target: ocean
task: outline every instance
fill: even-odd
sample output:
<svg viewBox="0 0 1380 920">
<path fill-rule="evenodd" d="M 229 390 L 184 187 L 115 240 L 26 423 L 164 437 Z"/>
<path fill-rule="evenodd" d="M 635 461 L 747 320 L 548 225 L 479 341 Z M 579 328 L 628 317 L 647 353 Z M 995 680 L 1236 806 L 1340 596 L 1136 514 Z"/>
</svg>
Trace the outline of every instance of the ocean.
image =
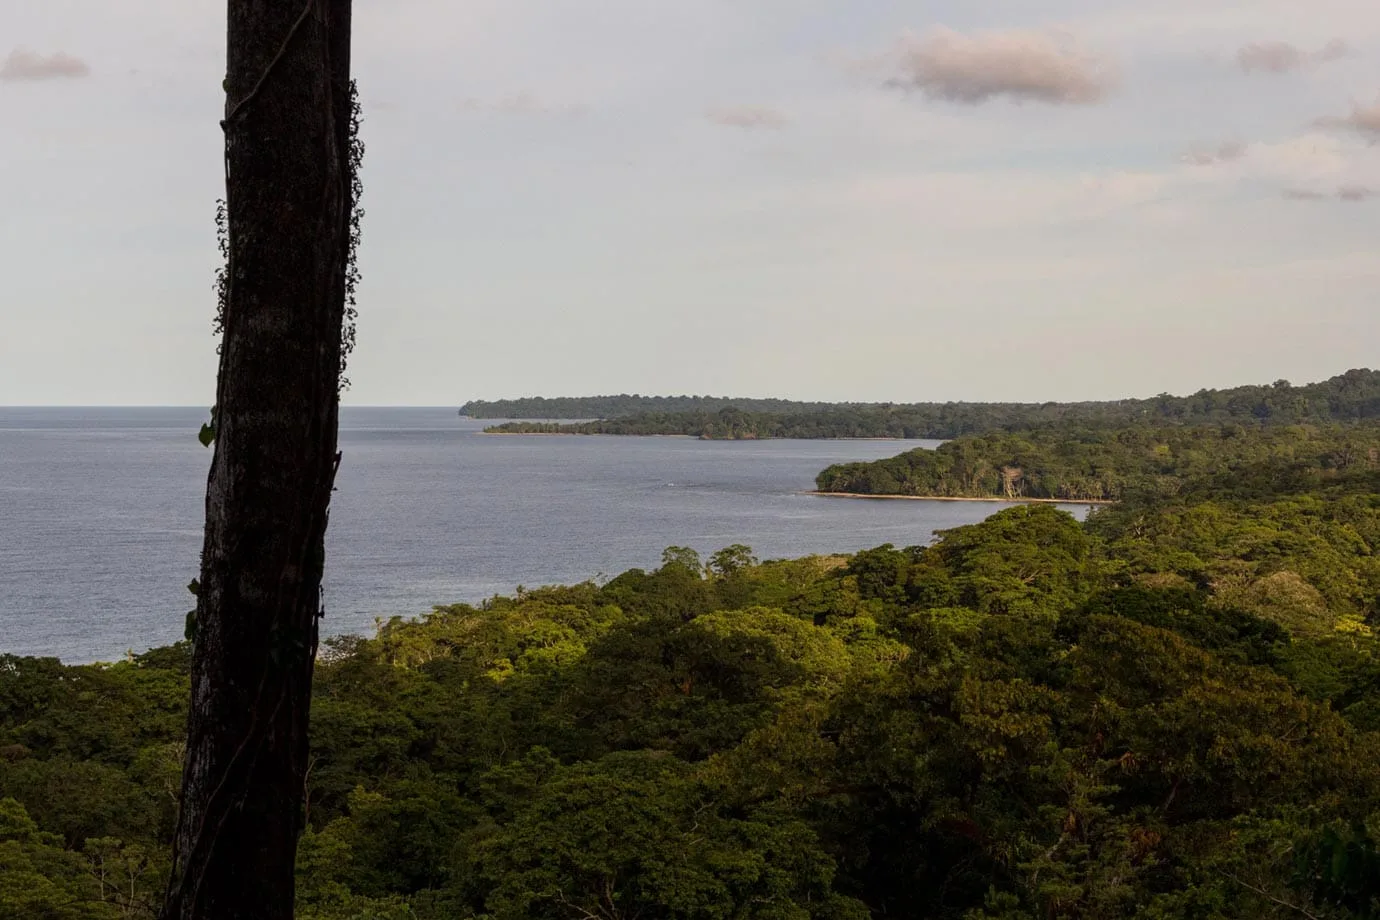
<svg viewBox="0 0 1380 920">
<path fill-rule="evenodd" d="M 985 503 L 850 500 L 806 495 L 816 473 L 831 463 L 882 458 L 937 441 L 702 441 L 686 438 L 495 436 L 480 433 L 487 422 L 459 418 L 454 408 L 343 408 L 340 441 L 344 455 L 331 512 L 324 591 L 327 633 L 371 632 L 376 619 L 423 614 L 435 605 L 475 601 L 517 588 L 607 578 L 633 567 L 654 568 L 665 546 L 683 544 L 706 555 L 732 543 L 748 544 L 761 559 L 928 543 L 936 530 L 978 521 L 1003 506 Z M 185 585 L 197 574 L 210 452 L 195 437 L 207 411 L 184 408 L 0 408 L 0 653 L 58 657 L 70 663 L 109 660 L 181 639 L 186 611 L 195 604 Z"/>
</svg>

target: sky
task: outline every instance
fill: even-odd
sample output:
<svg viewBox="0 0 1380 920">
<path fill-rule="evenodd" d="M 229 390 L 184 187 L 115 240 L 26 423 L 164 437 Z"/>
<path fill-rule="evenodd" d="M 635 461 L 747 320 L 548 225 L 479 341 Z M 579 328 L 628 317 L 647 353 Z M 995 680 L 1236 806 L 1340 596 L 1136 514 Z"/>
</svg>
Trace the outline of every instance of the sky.
<svg viewBox="0 0 1380 920">
<path fill-rule="evenodd" d="M 366 405 L 458 405 L 470 399 L 628 392 L 897 401 L 1110 399 L 1288 379 L 1297 384 L 1380 363 L 1380 3 L 1367 0 L 969 0 L 356 0 L 354 62 L 366 119 L 359 336 L 345 402 Z M 204 405 L 214 396 L 215 203 L 221 192 L 225 4 L 191 0 L 50 0 L 0 5 L 0 405 Z"/>
</svg>

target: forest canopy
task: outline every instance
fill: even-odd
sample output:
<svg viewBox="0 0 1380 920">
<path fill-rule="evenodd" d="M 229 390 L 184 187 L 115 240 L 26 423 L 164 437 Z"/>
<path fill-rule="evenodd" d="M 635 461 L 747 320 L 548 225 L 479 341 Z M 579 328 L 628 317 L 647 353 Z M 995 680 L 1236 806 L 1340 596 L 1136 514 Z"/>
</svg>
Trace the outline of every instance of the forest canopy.
<svg viewBox="0 0 1380 920">
<path fill-rule="evenodd" d="M 977 524 L 849 555 L 760 562 L 747 546 L 729 546 L 704 561 L 686 547 L 668 547 L 657 570 L 630 570 L 607 582 L 533 590 L 380 624 L 375 636 L 331 639 L 322 655 L 313 703 L 310 770 L 297 880 L 298 915 L 309 920 L 563 920 L 567 918 L 1044 920 L 1048 918 L 1371 918 L 1380 916 L 1380 617 L 1380 474 L 1357 464 L 1308 472 L 1272 448 L 1236 471 L 1184 472 L 1172 489 L 1139 491 L 1079 522 L 1051 505 L 1015 505 Z M 0 656 L 0 917 L 148 918 L 167 870 L 182 753 L 189 651 L 185 642 L 107 665 L 66 666 L 55 660 Z"/>
<path fill-rule="evenodd" d="M 460 412 L 478 418 L 547 419 L 504 423 L 485 430 L 498 433 L 677 435 L 716 439 L 804 438 L 870 438 L 947 439 L 971 434 L 1037 429 L 1236 422 L 1258 425 L 1324 424 L 1380 418 L 1380 371 L 1356 369 L 1322 382 L 1296 386 L 1282 380 L 1269 385 L 1200 391 L 1190 396 L 1073 403 L 998 403 L 832 404 L 697 397 L 596 397 L 588 399 L 537 399 L 468 403 Z M 549 420 L 563 418 L 594 419 L 570 425 Z"/>
<path fill-rule="evenodd" d="M 1319 478 L 1353 470 L 1380 470 L 1380 426 L 1305 426 L 1251 427 L 1231 424 L 1214 426 L 1146 427 L 1019 432 L 956 438 L 931 449 L 918 448 L 888 459 L 831 465 L 816 477 L 818 491 L 849 494 L 1088 501 L 1117 501 L 1138 490 L 1172 495 L 1187 482 L 1211 476 L 1248 480 L 1265 470 L 1271 475 Z"/>
</svg>

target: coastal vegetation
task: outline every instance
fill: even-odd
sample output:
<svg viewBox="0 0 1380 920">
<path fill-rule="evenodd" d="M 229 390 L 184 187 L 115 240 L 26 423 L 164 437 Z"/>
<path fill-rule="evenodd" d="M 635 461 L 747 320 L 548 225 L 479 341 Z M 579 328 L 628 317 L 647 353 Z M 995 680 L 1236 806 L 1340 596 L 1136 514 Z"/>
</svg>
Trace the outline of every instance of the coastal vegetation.
<svg viewBox="0 0 1380 920">
<path fill-rule="evenodd" d="M 1380 418 L 1380 371 L 1356 369 L 1321 382 L 1297 386 L 1282 380 L 1269 385 L 1200 391 L 1190 396 L 1073 403 L 1036 403 L 794 404 L 771 400 L 720 400 L 701 397 L 650 398 L 646 397 L 597 397 L 588 399 L 546 400 L 536 399 L 467 404 L 460 412 L 482 418 L 536 418 L 548 421 L 514 421 L 484 429 L 495 433 L 677 435 L 711 439 L 842 438 L 944 439 L 1002 431 L 1198 424 L 1233 422 L 1255 426 L 1342 423 Z M 594 419 L 574 424 L 549 421 L 561 418 Z"/>
<path fill-rule="evenodd" d="M 646 414 L 698 412 L 711 413 L 731 407 L 748 412 L 782 413 L 818 410 L 855 404 L 811 402 L 766 398 L 718 397 L 706 395 L 651 396 L 622 394 L 586 397 L 532 397 L 489 401 L 473 400 L 460 407 L 459 414 L 476 419 L 606 419 Z"/>
<path fill-rule="evenodd" d="M 375 636 L 328 640 L 315 682 L 296 886 L 298 916 L 312 920 L 627 920 L 857 920 L 892 917 L 980 920 L 1380 917 L 1380 716 L 1380 475 L 1367 460 L 1323 463 L 1346 432 L 1183 430 L 1174 475 L 1093 512 L 1084 524 L 1051 505 L 1015 505 L 978 524 L 846 556 L 760 562 L 746 546 L 730 546 L 703 561 L 689 548 L 668 547 L 657 570 L 630 570 L 607 582 L 537 589 L 379 624 Z M 76 920 L 152 917 L 170 866 L 184 739 L 191 648 L 185 642 L 99 666 L 0 655 L 0 916 Z"/>
<path fill-rule="evenodd" d="M 931 449 L 919 448 L 882 460 L 831 465 L 816 477 L 820 492 L 958 498 L 1051 499 L 1070 501 L 1118 501 L 1136 490 L 1173 495 L 1187 482 L 1214 475 L 1249 478 L 1261 469 L 1315 479 L 1358 469 L 1380 469 L 1380 426 L 1255 426 L 1225 425 L 1100 429 L 1060 429 L 956 438 Z"/>
</svg>

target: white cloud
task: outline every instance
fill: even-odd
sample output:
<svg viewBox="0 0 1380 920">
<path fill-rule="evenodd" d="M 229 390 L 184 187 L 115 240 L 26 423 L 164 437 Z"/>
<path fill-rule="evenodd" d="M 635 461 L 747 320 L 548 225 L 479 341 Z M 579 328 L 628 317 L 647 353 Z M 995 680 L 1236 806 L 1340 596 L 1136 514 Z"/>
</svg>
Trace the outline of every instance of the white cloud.
<svg viewBox="0 0 1380 920">
<path fill-rule="evenodd" d="M 1348 201 L 1366 200 L 1371 190 L 1380 186 L 1380 149 L 1348 138 L 1316 132 L 1311 132 L 1280 141 L 1253 143 L 1241 157 L 1211 170 L 1196 170 L 1198 176 L 1226 181 L 1252 181 L 1269 185 L 1282 185 L 1284 197 L 1294 200 L 1318 200 L 1333 198 Z"/>
<path fill-rule="evenodd" d="M 1365 185 L 1349 184 L 1338 186 L 1331 194 L 1311 189 L 1287 188 L 1282 191 L 1282 195 L 1286 200 L 1303 201 L 1320 201 L 1335 200 L 1347 203 L 1358 203 L 1367 201 L 1380 195 L 1380 191 Z"/>
<path fill-rule="evenodd" d="M 893 71 L 886 84 L 905 90 L 920 92 L 929 97 L 973 106 L 1003 97 L 1019 102 L 1084 105 L 1100 102 L 1116 83 L 1115 68 L 1109 60 L 1083 51 L 1068 36 L 1034 31 L 987 32 L 967 35 L 940 26 L 923 37 L 906 35 L 897 49 L 879 63 Z"/>
<path fill-rule="evenodd" d="M 1276 143 L 1255 145 L 1239 168 L 1239 178 L 1283 184 L 1281 195 L 1287 200 L 1363 202 L 1373 198 L 1380 185 L 1380 152 L 1368 145 L 1329 135 L 1310 133 Z"/>
<path fill-rule="evenodd" d="M 44 55 L 20 48 L 13 50 L 0 66 L 0 81 L 32 81 L 53 79 L 87 77 L 91 70 L 85 61 L 64 52 L 56 52 L 50 55 Z"/>
<path fill-rule="evenodd" d="M 861 219 L 866 223 L 888 220 L 917 220 L 940 237 L 960 233 L 1020 234 L 1097 221 L 1163 201 L 1179 180 L 1177 173 L 1124 170 L 1093 171 L 1053 175 L 1023 168 L 985 171 L 949 170 L 859 177 L 816 187 L 783 192 L 790 200 L 767 204 L 753 202 L 746 206 L 790 208 L 799 203 L 810 207 L 824 224 Z"/>
<path fill-rule="evenodd" d="M 1350 48 L 1343 40 L 1332 40 L 1316 51 L 1306 51 L 1290 43 L 1277 41 L 1252 43 L 1239 48 L 1237 55 L 1237 64 L 1246 73 L 1260 72 L 1278 74 L 1292 72 L 1343 58 L 1350 54 Z"/>
<path fill-rule="evenodd" d="M 1190 165 L 1199 166 L 1217 165 L 1238 160 L 1245 156 L 1248 150 L 1247 145 L 1239 141 L 1227 141 L 1213 148 L 1195 148 L 1184 155 L 1180 160 Z"/>
<path fill-rule="evenodd" d="M 1294 189 L 1291 188 L 1282 190 L 1281 196 L 1287 200 L 1304 201 L 1317 201 L 1324 200 L 1328 197 L 1320 192 L 1304 189 Z"/>
<path fill-rule="evenodd" d="M 709 109 L 704 115 L 708 120 L 719 125 L 747 129 L 780 129 L 789 124 L 789 120 L 779 111 L 770 107 L 754 105 L 741 105 L 737 106 Z"/>
<path fill-rule="evenodd" d="M 1378 194 L 1376 190 L 1370 187 L 1361 185 L 1344 185 L 1337 188 L 1336 195 L 1339 200 L 1347 202 L 1359 202 L 1369 200 Z"/>
<path fill-rule="evenodd" d="M 1310 132 L 1280 141 L 1257 143 L 1251 147 L 1243 171 L 1255 177 L 1297 183 L 1306 183 L 1331 180 L 1336 181 L 1366 158 L 1364 149 L 1353 143 L 1325 134 Z"/>
<path fill-rule="evenodd" d="M 1364 105 L 1353 103 L 1351 113 L 1345 116 L 1327 116 L 1317 119 L 1315 124 L 1321 127 L 1337 128 L 1380 138 L 1380 97 L 1374 104 Z"/>
</svg>

